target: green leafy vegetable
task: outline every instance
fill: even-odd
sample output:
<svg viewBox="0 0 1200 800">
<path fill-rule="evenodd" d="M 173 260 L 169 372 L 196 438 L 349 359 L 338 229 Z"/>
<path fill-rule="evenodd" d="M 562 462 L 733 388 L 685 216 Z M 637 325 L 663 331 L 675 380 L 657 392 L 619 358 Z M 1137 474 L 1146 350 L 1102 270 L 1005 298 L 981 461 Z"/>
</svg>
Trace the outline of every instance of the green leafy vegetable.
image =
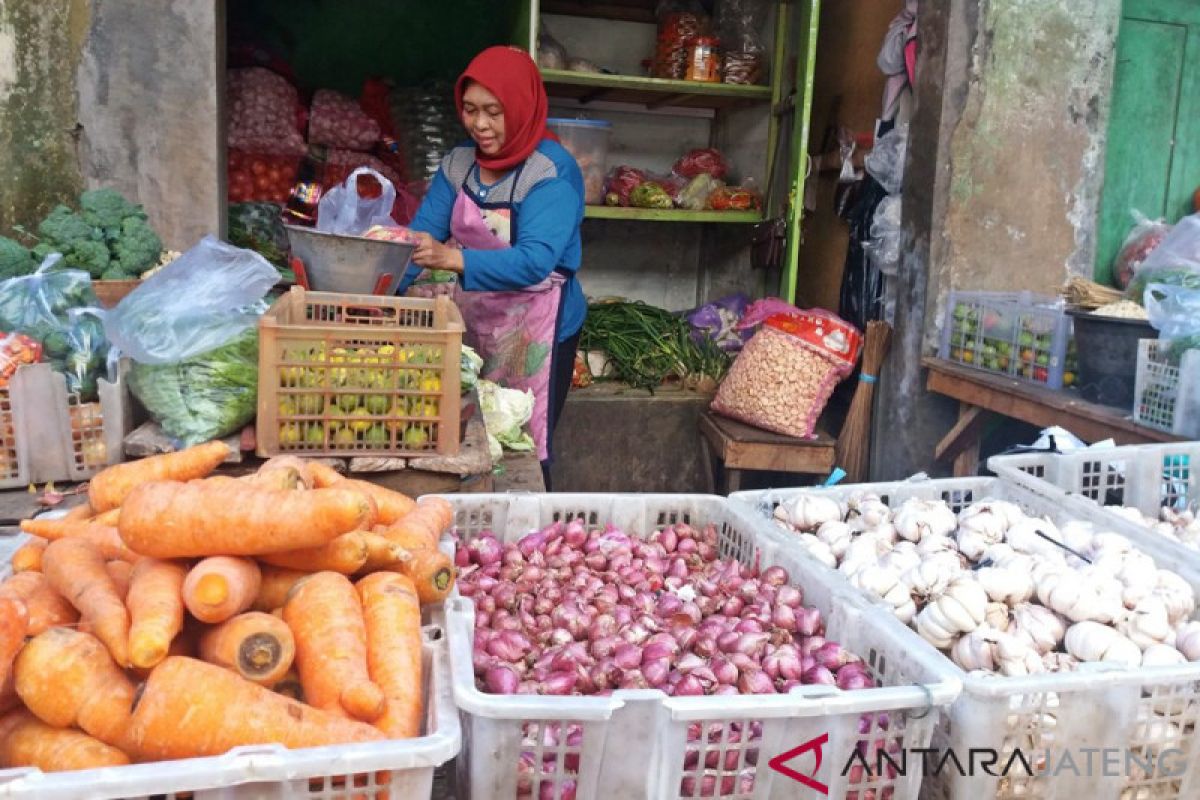
<svg viewBox="0 0 1200 800">
<path fill-rule="evenodd" d="M 658 183 L 647 181 L 636 187 L 630 194 L 630 202 L 632 206 L 644 208 L 669 209 L 673 207 L 673 201 L 664 187 Z"/>
<path fill-rule="evenodd" d="M 480 372 L 484 364 L 483 360 L 471 347 L 463 345 L 461 349 L 460 368 L 460 380 L 461 390 L 464 395 L 476 387 Z"/>
<path fill-rule="evenodd" d="M 0 235 L 0 279 L 21 276 L 31 273 L 36 270 L 38 264 L 30 250 L 12 239 Z"/>
<path fill-rule="evenodd" d="M 129 384 L 132 392 L 168 435 L 191 445 L 228 435 L 242 428 L 255 417 L 258 376 L 258 329 L 251 327 L 222 346 L 177 363 L 162 366 L 134 363 L 129 374 Z"/>
</svg>

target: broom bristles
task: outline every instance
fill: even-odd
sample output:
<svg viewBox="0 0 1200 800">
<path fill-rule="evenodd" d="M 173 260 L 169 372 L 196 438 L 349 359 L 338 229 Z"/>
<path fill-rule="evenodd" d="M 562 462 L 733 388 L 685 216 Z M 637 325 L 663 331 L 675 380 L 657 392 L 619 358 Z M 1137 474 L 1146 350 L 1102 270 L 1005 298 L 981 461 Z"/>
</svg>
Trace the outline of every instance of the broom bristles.
<svg viewBox="0 0 1200 800">
<path fill-rule="evenodd" d="M 862 482 L 866 479 L 870 452 L 870 435 L 874 386 L 889 348 L 892 331 L 891 326 L 883 321 L 871 321 L 867 323 L 859 384 L 856 388 L 848 413 L 836 445 L 838 464 L 846 472 L 849 482 Z M 871 376 L 872 380 L 865 380 L 864 376 Z"/>
</svg>

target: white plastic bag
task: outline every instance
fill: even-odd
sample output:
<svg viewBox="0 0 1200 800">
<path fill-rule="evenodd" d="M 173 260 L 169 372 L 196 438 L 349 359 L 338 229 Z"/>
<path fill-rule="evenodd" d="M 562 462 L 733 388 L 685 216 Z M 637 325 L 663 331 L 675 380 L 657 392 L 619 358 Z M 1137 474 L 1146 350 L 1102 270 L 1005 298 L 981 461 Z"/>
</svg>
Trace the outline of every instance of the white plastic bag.
<svg viewBox="0 0 1200 800">
<path fill-rule="evenodd" d="M 223 345 L 236 335 L 255 325 L 266 307 L 263 298 L 280 279 L 280 273 L 257 252 L 236 247 L 207 235 L 177 259 L 144 281 L 103 318 L 105 333 L 113 346 L 139 363 L 150 364 L 173 364 Z"/>
<path fill-rule="evenodd" d="M 365 167 L 361 167 L 351 172 L 344 182 L 325 193 L 319 201 L 316 229 L 321 232 L 361 237 L 373 225 L 395 226 L 390 214 L 396 197 L 396 191 L 392 182 L 375 170 Z M 382 188 L 381 196 L 374 198 L 363 198 L 358 194 L 357 183 L 359 175 L 370 175 L 378 181 Z"/>
<path fill-rule="evenodd" d="M 902 187 L 908 136 L 908 125 L 898 125 L 877 139 L 872 150 L 865 158 L 865 168 L 883 187 L 890 194 L 899 194 Z"/>
<path fill-rule="evenodd" d="M 1153 282 L 1200 290 L 1200 214 L 1193 214 L 1180 220 L 1134 271 L 1133 279 L 1126 290 L 1126 296 L 1136 301 L 1142 301 L 1147 286 Z"/>
</svg>

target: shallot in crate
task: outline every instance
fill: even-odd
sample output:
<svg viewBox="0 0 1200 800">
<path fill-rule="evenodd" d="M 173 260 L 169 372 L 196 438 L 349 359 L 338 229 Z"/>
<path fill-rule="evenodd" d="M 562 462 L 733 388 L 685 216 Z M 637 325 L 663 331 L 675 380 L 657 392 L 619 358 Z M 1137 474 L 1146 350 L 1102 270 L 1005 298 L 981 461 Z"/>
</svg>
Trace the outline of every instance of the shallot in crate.
<svg viewBox="0 0 1200 800">
<path fill-rule="evenodd" d="M 926 745 L 938 713 L 959 691 L 944 661 L 929 651 L 914 655 L 905 642 L 909 634 L 888 615 L 816 575 L 812 565 L 752 530 L 752 521 L 736 514 L 722 497 L 679 495 L 555 495 L 447 495 L 455 509 L 461 573 L 448 613 L 456 703 L 463 712 L 468 748 L 459 761 L 460 800 L 491 798 L 760 798 L 792 796 L 806 787 L 797 774 L 822 785 L 832 798 L 914 800 L 920 785 L 919 769 L 903 770 L 876 757 Z"/>
<path fill-rule="evenodd" d="M 965 758 L 972 749 L 996 755 L 999 766 L 989 772 L 946 763 L 925 776 L 929 798 L 1085 797 L 1104 800 L 1195 798 L 1200 790 L 1200 754 L 1194 746 L 1200 706 L 1200 623 L 1196 616 L 1196 590 L 1170 560 L 1158 560 L 1138 549 L 1130 539 L 1087 520 L 1068 505 L 1000 479 L 972 478 L 738 493 L 730 499 L 757 518 L 761 534 L 806 557 L 830 580 L 840 579 L 911 626 L 913 651 L 939 650 L 959 668 L 965 688 L 932 740 L 940 758 Z M 1089 758 L 1088 751 L 1121 761 L 1121 769 L 1071 769 L 1062 765 Z"/>
</svg>

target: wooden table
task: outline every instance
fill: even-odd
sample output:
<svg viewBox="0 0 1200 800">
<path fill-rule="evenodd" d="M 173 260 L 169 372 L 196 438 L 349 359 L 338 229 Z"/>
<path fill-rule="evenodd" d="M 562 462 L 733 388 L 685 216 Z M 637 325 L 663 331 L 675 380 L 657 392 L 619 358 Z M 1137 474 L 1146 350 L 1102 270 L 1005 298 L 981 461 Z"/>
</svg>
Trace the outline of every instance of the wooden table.
<svg viewBox="0 0 1200 800">
<path fill-rule="evenodd" d="M 1040 427 L 1061 426 L 1085 441 L 1090 442 L 1111 438 L 1118 444 L 1135 444 L 1180 441 L 1181 437 L 1137 424 L 1118 408 L 1085 401 L 1073 390 L 1055 390 L 928 356 L 922 363 L 928 369 L 927 390 L 959 400 L 960 404 L 958 421 L 935 448 L 935 460 L 953 460 L 955 477 L 975 475 L 979 459 L 980 438 L 990 412 L 1020 420 Z"/>
<path fill-rule="evenodd" d="M 820 429 L 814 439 L 802 439 L 773 433 L 706 411 L 700 417 L 701 448 L 707 471 L 709 493 L 716 492 L 716 470 L 719 462 L 724 468 L 724 479 L 723 493 L 739 491 L 743 470 L 763 470 L 809 474 L 828 475 L 834 467 L 836 440 Z"/>
</svg>

